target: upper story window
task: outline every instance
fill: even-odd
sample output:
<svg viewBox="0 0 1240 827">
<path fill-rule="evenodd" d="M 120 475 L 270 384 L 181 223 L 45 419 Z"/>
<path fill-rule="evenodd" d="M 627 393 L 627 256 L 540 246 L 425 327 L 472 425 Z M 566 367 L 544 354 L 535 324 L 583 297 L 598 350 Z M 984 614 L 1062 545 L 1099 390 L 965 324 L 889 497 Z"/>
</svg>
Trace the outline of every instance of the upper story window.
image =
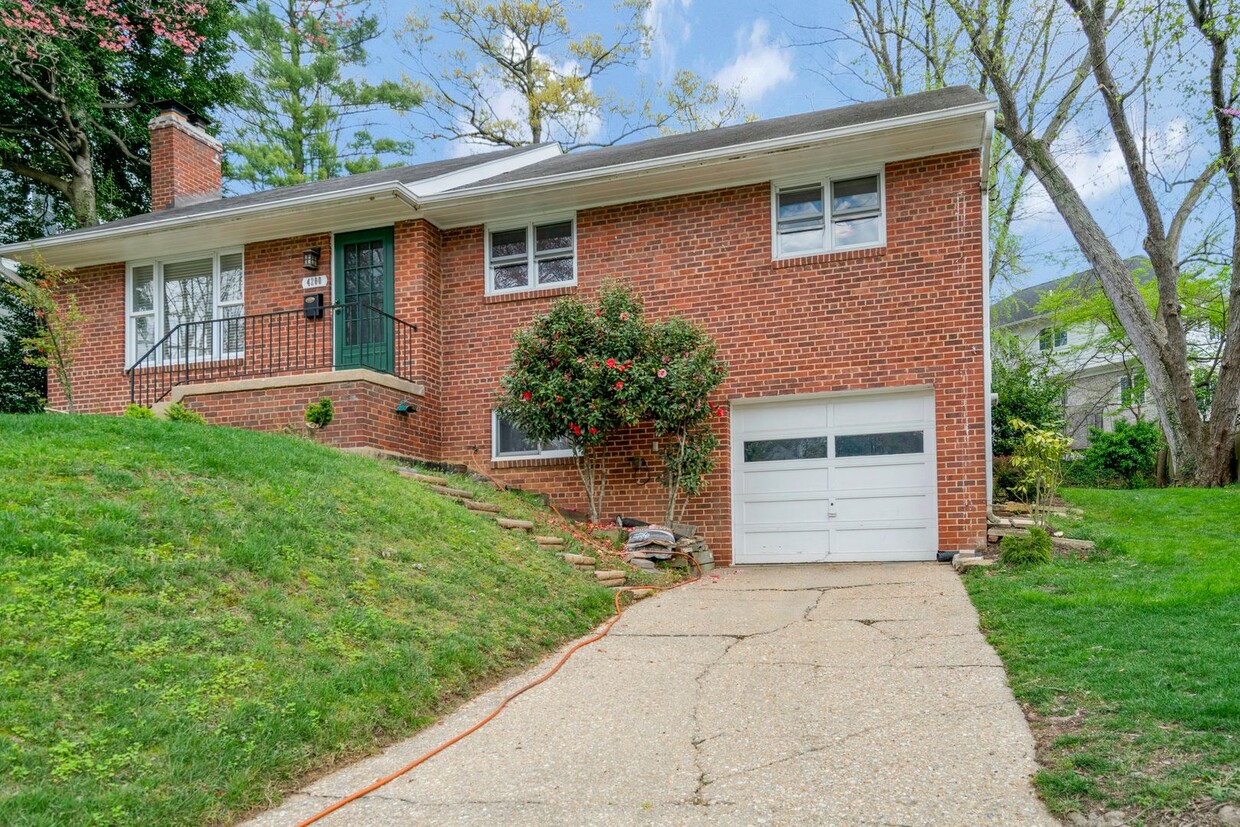
<svg viewBox="0 0 1240 827">
<path fill-rule="evenodd" d="M 774 230 L 776 258 L 786 258 L 847 249 L 880 246 L 885 242 L 885 217 L 882 173 L 801 183 L 778 187 L 775 191 Z"/>
<path fill-rule="evenodd" d="M 496 460 L 511 459 L 528 459 L 562 457 L 571 457 L 573 452 L 566 437 L 545 443 L 529 439 L 516 425 L 503 419 L 496 411 L 492 411 L 492 458 Z"/>
<path fill-rule="evenodd" d="M 1045 352 L 1064 347 L 1067 345 L 1067 332 L 1065 328 L 1061 327 L 1049 327 L 1041 330 L 1039 334 L 1039 350 Z"/>
<path fill-rule="evenodd" d="M 185 257 L 130 263 L 127 268 L 126 303 L 126 362 L 130 366 L 143 357 L 172 330 L 174 334 L 164 342 L 155 357 L 162 361 L 232 358 L 244 353 L 244 255 L 240 249 Z"/>
<path fill-rule="evenodd" d="M 1137 374 L 1131 375 L 1126 374 L 1121 376 L 1119 382 L 1119 401 L 1121 406 L 1140 405 L 1146 403 L 1146 394 L 1148 383 L 1142 373 L 1138 372 Z"/>
<path fill-rule="evenodd" d="M 576 284 L 575 251 L 575 221 L 569 217 L 516 226 L 490 227 L 487 231 L 487 280 L 486 291 L 488 295 L 567 286 Z"/>
</svg>

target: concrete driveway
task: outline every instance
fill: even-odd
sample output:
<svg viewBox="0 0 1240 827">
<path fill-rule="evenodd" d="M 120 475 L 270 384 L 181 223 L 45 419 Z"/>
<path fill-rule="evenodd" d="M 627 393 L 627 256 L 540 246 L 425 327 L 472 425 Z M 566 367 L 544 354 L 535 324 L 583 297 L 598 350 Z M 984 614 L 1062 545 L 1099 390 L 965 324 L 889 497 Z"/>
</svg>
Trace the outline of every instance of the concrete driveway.
<svg viewBox="0 0 1240 827">
<path fill-rule="evenodd" d="M 647 600 L 629 609 L 608 638 L 580 652 L 550 681 L 519 698 L 489 726 L 403 777 L 319 822 L 325 825 L 808 825 L 1055 825 L 1028 783 L 1034 766 L 1032 738 L 996 656 L 978 631 L 976 614 L 951 567 L 931 563 L 788 566 L 722 570 L 706 580 Z M 377 756 L 318 780 L 251 824 L 289 826 L 406 763 L 485 715 L 500 698 L 545 668 L 540 667 L 476 699 L 437 725 Z"/>
</svg>

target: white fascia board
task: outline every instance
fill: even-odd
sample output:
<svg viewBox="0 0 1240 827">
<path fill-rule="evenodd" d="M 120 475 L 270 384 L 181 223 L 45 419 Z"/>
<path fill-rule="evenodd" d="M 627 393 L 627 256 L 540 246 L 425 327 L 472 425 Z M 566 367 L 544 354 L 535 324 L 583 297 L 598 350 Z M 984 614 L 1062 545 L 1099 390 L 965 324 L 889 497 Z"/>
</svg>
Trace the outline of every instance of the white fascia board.
<svg viewBox="0 0 1240 827">
<path fill-rule="evenodd" d="M 588 181 L 592 179 L 616 177 L 700 165 L 709 162 L 771 153 L 907 127 L 923 126 L 937 122 L 993 112 L 996 104 L 987 101 L 971 105 L 831 129 L 793 135 L 669 156 L 533 178 L 515 182 L 500 182 L 489 186 L 471 187 L 468 191 L 447 193 L 424 200 L 424 207 L 457 200 Z"/>
<path fill-rule="evenodd" d="M 421 200 L 429 196 L 508 173 L 532 164 L 560 156 L 564 152 L 558 143 L 550 142 L 530 147 L 525 151 L 512 154 L 497 160 L 475 164 L 464 169 L 427 179 L 420 180 L 406 186 L 416 200 Z"/>
</svg>

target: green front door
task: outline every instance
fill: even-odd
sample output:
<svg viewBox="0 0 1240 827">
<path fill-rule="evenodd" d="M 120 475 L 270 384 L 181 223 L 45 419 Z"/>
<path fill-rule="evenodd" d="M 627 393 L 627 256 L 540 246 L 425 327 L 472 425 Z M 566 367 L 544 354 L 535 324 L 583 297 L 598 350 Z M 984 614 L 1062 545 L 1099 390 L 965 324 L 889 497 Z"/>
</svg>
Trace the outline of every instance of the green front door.
<svg viewBox="0 0 1240 827">
<path fill-rule="evenodd" d="M 365 367 L 385 372 L 392 372 L 394 356 L 392 315 L 394 310 L 393 229 L 388 227 L 374 230 L 339 234 L 335 237 L 334 256 L 334 293 L 338 307 L 334 311 L 336 368 Z"/>
</svg>

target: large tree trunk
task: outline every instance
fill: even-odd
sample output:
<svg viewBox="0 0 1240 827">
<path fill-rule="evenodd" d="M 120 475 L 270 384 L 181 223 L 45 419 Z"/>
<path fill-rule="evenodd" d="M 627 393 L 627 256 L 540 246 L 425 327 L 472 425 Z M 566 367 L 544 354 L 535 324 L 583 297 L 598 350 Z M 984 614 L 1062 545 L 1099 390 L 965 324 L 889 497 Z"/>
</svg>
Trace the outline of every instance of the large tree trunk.
<svg viewBox="0 0 1240 827">
<path fill-rule="evenodd" d="M 1195 187 L 1179 210 L 1170 232 L 1166 229 L 1143 156 L 1124 111 L 1124 103 L 1111 69 L 1106 40 L 1107 23 L 1105 3 L 1068 0 L 1088 42 L 1089 68 L 1097 82 L 1108 120 L 1122 153 L 1129 178 L 1146 222 L 1145 246 L 1160 292 L 1156 312 L 1151 314 L 1123 259 L 1094 217 L 1069 178 L 1057 164 L 1046 142 L 1038 138 L 1026 125 L 1018 98 L 1007 75 L 1006 58 L 992 48 L 986 21 L 969 18 L 969 9 L 957 1 L 952 5 L 968 24 L 972 49 L 990 80 L 1000 108 L 997 127 L 1009 140 L 1015 152 L 1040 181 L 1094 271 L 1145 371 L 1179 482 L 1216 486 L 1225 482 L 1240 383 L 1236 364 L 1235 339 L 1240 336 L 1240 313 L 1230 313 L 1225 354 L 1219 368 L 1219 384 L 1210 423 L 1205 423 L 1198 409 L 1188 362 L 1188 346 L 1179 306 L 1178 228 L 1181 213 L 1190 212 L 1200 194 Z M 1240 193 L 1237 189 L 1237 227 L 1240 232 Z"/>
<path fill-rule="evenodd" d="M 83 149 L 74 159 L 73 164 L 74 170 L 68 183 L 68 187 L 65 194 L 78 226 L 83 227 L 99 224 L 96 189 L 93 177 L 93 160 L 88 141 L 82 140 Z"/>
</svg>

